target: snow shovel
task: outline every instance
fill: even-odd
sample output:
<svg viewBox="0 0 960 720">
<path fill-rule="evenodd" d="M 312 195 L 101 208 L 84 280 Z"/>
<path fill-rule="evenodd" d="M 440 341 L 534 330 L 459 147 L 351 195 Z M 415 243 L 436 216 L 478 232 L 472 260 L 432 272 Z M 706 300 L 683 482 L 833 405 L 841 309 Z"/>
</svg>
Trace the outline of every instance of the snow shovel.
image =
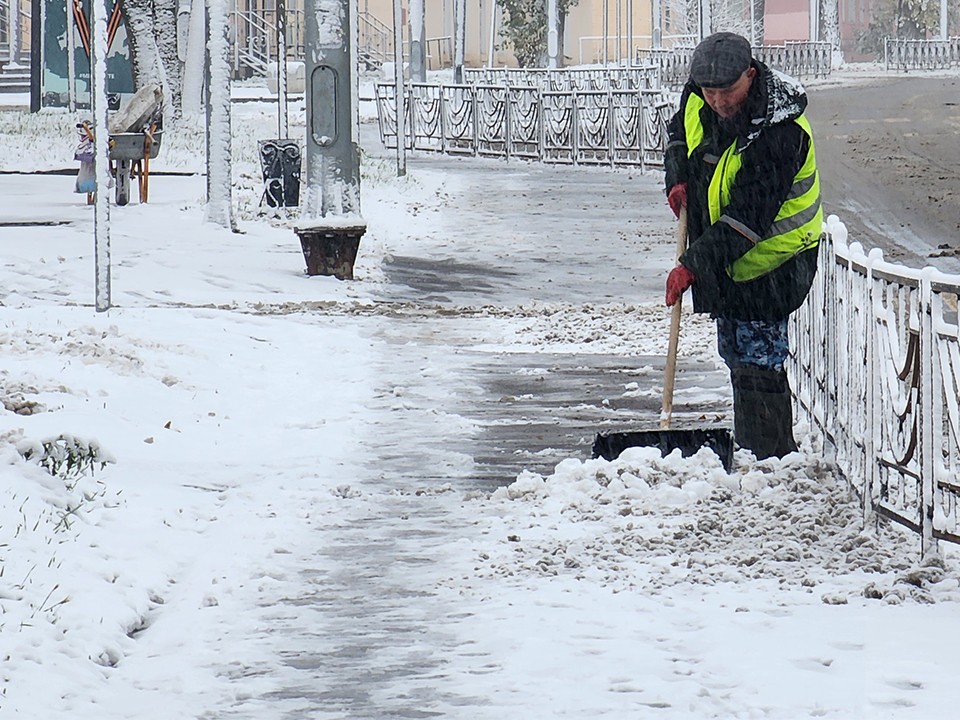
<svg viewBox="0 0 960 720">
<path fill-rule="evenodd" d="M 664 456 L 677 449 L 686 457 L 695 454 L 702 447 L 708 447 L 719 457 L 725 470 L 730 471 L 733 455 L 733 437 L 729 428 L 697 428 L 679 429 L 671 428 L 674 390 L 681 315 L 682 296 L 673 306 L 664 375 L 660 429 L 653 430 L 598 434 L 592 447 L 593 457 L 599 457 L 609 461 L 617 458 L 622 451 L 630 447 L 658 447 Z M 676 234 L 678 259 L 686 251 L 687 235 L 687 222 L 686 207 L 681 207 Z"/>
</svg>

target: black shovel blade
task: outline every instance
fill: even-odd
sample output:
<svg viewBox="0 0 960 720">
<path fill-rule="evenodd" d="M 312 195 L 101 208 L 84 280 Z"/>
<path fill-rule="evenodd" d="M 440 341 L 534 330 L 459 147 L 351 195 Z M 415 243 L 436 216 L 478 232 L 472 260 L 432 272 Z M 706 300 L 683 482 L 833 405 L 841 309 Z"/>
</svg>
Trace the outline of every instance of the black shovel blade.
<svg viewBox="0 0 960 720">
<path fill-rule="evenodd" d="M 626 449 L 632 447 L 657 447 L 664 457 L 679 448 L 683 457 L 689 457 L 698 452 L 701 447 L 708 447 L 718 456 L 725 470 L 729 472 L 732 465 L 734 446 L 733 433 L 727 428 L 698 428 L 696 429 L 671 429 L 598 434 L 592 448 L 593 458 L 602 458 L 609 461 L 616 459 Z"/>
</svg>

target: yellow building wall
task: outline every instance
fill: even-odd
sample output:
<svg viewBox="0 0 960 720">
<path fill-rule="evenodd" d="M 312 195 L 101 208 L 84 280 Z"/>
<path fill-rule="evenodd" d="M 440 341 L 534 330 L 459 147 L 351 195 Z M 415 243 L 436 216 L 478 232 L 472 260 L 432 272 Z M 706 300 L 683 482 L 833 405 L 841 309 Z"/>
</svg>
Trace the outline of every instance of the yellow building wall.
<svg viewBox="0 0 960 720">
<path fill-rule="evenodd" d="M 637 47 L 648 47 L 650 43 L 650 0 L 581 0 L 569 11 L 564 34 L 564 65 L 593 64 L 604 60 L 604 9 L 607 17 L 606 30 L 606 60 L 611 63 L 626 62 Z M 465 62 L 468 67 L 482 67 L 488 64 L 490 52 L 490 38 L 491 10 L 494 6 L 494 0 L 466 0 L 467 11 L 466 24 Z M 426 31 L 429 67 L 436 68 L 438 64 L 435 56 L 445 54 L 447 46 L 452 53 L 454 0 L 425 0 Z M 392 27 L 393 7 L 392 0 L 358 0 L 360 12 L 367 11 L 388 26 Z M 499 49 L 502 43 L 497 32 L 493 52 L 494 66 L 516 66 L 516 61 L 511 51 Z M 628 21 L 631 13 L 633 42 L 628 39 Z M 405 20 L 407 2 L 403 1 Z"/>
</svg>

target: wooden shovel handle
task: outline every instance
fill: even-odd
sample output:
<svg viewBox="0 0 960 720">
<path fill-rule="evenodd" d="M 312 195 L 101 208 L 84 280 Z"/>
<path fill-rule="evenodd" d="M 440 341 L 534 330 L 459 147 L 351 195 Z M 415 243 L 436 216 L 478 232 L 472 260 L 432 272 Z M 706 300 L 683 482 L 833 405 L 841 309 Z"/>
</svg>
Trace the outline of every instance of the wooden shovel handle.
<svg viewBox="0 0 960 720">
<path fill-rule="evenodd" d="M 672 308 L 667 354 L 665 366 L 660 424 L 661 429 L 669 429 L 671 425 L 674 389 L 682 303 L 682 293 Z M 681 206 L 676 233 L 677 246 L 676 253 L 677 261 L 685 253 L 687 244 L 687 209 Z"/>
</svg>

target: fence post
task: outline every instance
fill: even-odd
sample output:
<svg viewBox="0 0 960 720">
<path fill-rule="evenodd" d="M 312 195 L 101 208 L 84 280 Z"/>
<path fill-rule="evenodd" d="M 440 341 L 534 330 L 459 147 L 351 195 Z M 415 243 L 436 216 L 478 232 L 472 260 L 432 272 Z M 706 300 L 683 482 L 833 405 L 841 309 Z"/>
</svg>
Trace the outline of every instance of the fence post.
<svg viewBox="0 0 960 720">
<path fill-rule="evenodd" d="M 920 398 L 920 416 L 918 420 L 918 430 L 920 438 L 918 445 L 920 454 L 919 463 L 921 478 L 921 557 L 939 553 L 938 543 L 934 533 L 934 510 L 936 485 L 935 478 L 935 437 L 942 427 L 934 424 L 934 392 L 940 392 L 939 385 L 934 384 L 935 346 L 935 333 L 932 311 L 932 277 L 935 272 L 934 268 L 928 267 L 921 271 L 919 292 L 920 306 L 920 343 L 921 381 L 919 390 Z"/>
<path fill-rule="evenodd" d="M 615 111 L 612 91 L 609 82 L 606 90 L 607 104 L 607 121 L 608 143 L 608 162 L 611 168 L 615 166 L 615 149 L 616 145 L 615 138 Z"/>
<path fill-rule="evenodd" d="M 879 340 L 875 312 L 879 302 L 877 295 L 881 290 L 873 278 L 873 262 L 869 263 L 867 277 L 869 306 L 862 311 L 867 313 L 868 332 L 865 338 L 866 380 L 865 417 L 876 419 L 878 410 L 877 405 L 877 389 L 881 380 L 878 370 L 878 354 L 875 348 Z M 874 508 L 874 501 L 878 494 L 880 469 L 878 464 L 877 449 L 880 445 L 880 423 L 874 422 L 864 435 L 865 474 L 861 494 L 863 521 L 865 527 L 871 518 Z"/>
<path fill-rule="evenodd" d="M 438 95 L 439 112 L 440 116 L 439 120 L 440 128 L 440 152 L 445 155 L 448 145 L 447 141 L 446 104 L 446 98 L 445 87 L 442 83 L 438 85 Z"/>
</svg>

